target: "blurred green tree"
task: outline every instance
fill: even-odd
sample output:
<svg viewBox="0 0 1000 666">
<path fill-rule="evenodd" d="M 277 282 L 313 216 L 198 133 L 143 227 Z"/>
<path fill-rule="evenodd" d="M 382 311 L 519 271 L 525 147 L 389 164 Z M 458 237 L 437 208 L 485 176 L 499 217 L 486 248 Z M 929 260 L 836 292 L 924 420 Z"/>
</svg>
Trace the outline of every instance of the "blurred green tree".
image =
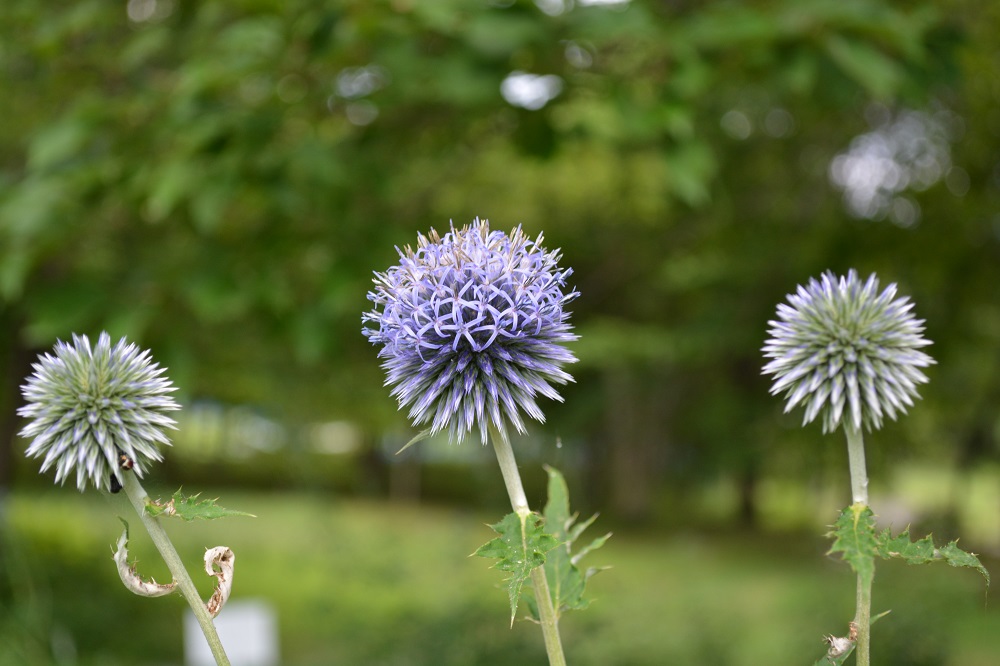
<svg viewBox="0 0 1000 666">
<path fill-rule="evenodd" d="M 0 480 L 9 459 L 17 390 L 33 352 L 74 331 L 125 334 L 151 349 L 189 394 L 267 405 L 288 420 L 351 416 L 373 430 L 400 422 L 359 326 L 371 273 L 394 262 L 393 246 L 414 242 L 416 231 L 487 216 L 497 225 L 546 231 L 551 246 L 562 246 L 579 279 L 580 383 L 553 414 L 590 452 L 613 509 L 638 518 L 647 512 L 665 473 L 693 479 L 723 466 L 741 476 L 751 516 L 754 479 L 789 442 L 758 374 L 766 320 L 784 293 L 809 276 L 850 265 L 907 283 L 942 357 L 941 414 L 956 406 L 952 391 L 973 381 L 979 396 L 997 395 L 1000 385 L 981 363 L 997 343 L 995 202 L 996 88 L 990 38 L 998 12 L 957 1 L 785 0 L 755 3 L 508 1 L 179 2 L 164 0 L 48 4 L 11 0 L 0 8 L 0 46 L 6 113 L 0 132 L 0 332 L 5 388 L 0 402 Z M 942 183 L 908 197 L 923 213 L 919 225 L 850 217 L 828 176 L 831 160 L 872 127 L 865 110 L 931 109 L 934 103 L 965 119 L 966 136 L 952 147 L 967 181 L 960 198 Z M 995 418 L 985 397 L 920 437 L 980 432 Z"/>
</svg>

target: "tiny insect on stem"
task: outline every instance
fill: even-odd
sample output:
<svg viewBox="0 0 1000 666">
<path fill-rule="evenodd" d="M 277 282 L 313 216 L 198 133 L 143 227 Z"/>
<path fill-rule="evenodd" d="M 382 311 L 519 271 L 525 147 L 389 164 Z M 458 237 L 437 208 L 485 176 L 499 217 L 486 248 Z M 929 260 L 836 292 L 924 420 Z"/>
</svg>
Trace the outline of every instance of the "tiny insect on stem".
<svg viewBox="0 0 1000 666">
<path fill-rule="evenodd" d="M 118 456 L 118 463 L 120 468 L 126 470 L 132 470 L 134 467 L 134 460 L 128 457 L 124 452 L 119 449 L 116 449 Z M 123 487 L 116 474 L 112 473 L 110 476 L 109 485 L 109 489 L 112 494 L 116 494 L 121 491 Z"/>
</svg>

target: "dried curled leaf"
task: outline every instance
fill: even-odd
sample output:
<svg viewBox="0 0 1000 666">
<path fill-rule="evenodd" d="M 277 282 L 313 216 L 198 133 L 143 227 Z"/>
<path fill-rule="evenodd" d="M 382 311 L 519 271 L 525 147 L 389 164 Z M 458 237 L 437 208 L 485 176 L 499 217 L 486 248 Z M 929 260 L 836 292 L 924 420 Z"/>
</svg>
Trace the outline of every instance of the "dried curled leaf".
<svg viewBox="0 0 1000 666">
<path fill-rule="evenodd" d="M 117 543 L 117 548 L 114 554 L 113 558 L 117 566 L 120 577 L 126 589 L 137 595 L 147 597 L 160 597 L 174 592 L 177 586 L 176 581 L 168 584 L 160 584 L 151 578 L 147 581 L 142 579 L 137 572 L 134 564 L 129 565 L 127 548 L 128 538 L 128 523 L 122 519 L 125 528 Z"/>
<path fill-rule="evenodd" d="M 846 662 L 855 649 L 858 637 L 858 625 L 852 620 L 849 625 L 849 634 L 845 637 L 838 637 L 830 635 L 823 637 L 823 641 L 828 645 L 827 653 L 815 662 L 813 666 L 840 666 Z M 873 625 L 891 612 L 885 611 L 872 617 L 870 624 Z"/>
<path fill-rule="evenodd" d="M 217 616 L 229 598 L 232 588 L 235 559 L 235 554 L 229 547 L 219 546 L 206 551 L 204 558 L 206 574 L 217 578 L 217 584 L 212 596 L 206 604 L 207 610 L 213 618 Z"/>
<path fill-rule="evenodd" d="M 837 637 L 830 635 L 822 639 L 829 645 L 826 657 L 831 663 L 835 663 L 834 660 L 849 655 L 855 646 L 855 641 L 847 637 Z"/>
</svg>

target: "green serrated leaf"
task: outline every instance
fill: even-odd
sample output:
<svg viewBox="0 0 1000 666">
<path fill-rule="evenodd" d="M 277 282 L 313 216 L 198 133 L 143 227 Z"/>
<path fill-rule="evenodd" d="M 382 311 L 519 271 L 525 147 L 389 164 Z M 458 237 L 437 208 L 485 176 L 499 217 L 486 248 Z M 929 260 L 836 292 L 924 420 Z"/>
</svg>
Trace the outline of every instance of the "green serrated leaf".
<svg viewBox="0 0 1000 666">
<path fill-rule="evenodd" d="M 572 526 L 572 527 L 568 532 L 571 540 L 576 541 L 582 533 L 584 531 L 596 521 L 597 515 L 596 513 L 589 518 Z M 568 511 L 568 503 L 567 505 L 567 513 Z M 550 503 L 551 501 L 551 495 L 550 497 Z"/>
<path fill-rule="evenodd" d="M 603 546 L 609 537 L 610 533 L 597 538 L 574 554 L 573 546 L 584 530 L 596 521 L 597 515 L 578 523 L 578 515 L 570 512 L 568 488 L 564 478 L 557 469 L 545 466 L 548 476 L 548 500 L 544 510 L 546 529 L 560 545 L 548 555 L 545 565 L 546 576 L 557 618 L 566 610 L 578 610 L 586 608 L 590 601 L 584 597 L 586 582 L 591 576 L 605 569 L 593 567 L 582 571 L 578 566 L 579 562 L 586 554 Z M 528 603 L 533 618 L 538 619 L 537 604 L 532 598 Z"/>
<path fill-rule="evenodd" d="M 905 530 L 893 538 L 889 529 L 885 529 L 877 535 L 878 556 L 884 559 L 899 558 L 911 564 L 920 564 L 933 561 L 935 550 L 932 538 L 928 536 L 915 542 L 910 541 L 909 529 Z"/>
<path fill-rule="evenodd" d="M 545 533 L 542 518 L 534 513 L 510 513 L 498 523 L 490 526 L 499 536 L 480 547 L 473 555 L 500 560 L 493 567 L 510 574 L 504 581 L 509 597 L 511 612 L 511 624 L 516 616 L 517 608 L 523 586 L 534 568 L 544 565 L 546 560 L 546 553 L 553 550 L 560 543 L 551 535 Z"/>
<path fill-rule="evenodd" d="M 955 540 L 942 547 L 939 551 L 940 556 L 951 566 L 956 567 L 966 567 L 975 569 L 985 578 L 987 587 L 990 585 L 990 577 L 989 573 L 975 554 L 966 552 L 959 549 Z"/>
<path fill-rule="evenodd" d="M 964 551 L 957 546 L 957 540 L 951 542 L 939 549 L 935 548 L 931 534 L 915 542 L 910 541 L 909 529 L 905 530 L 893 538 L 887 528 L 877 536 L 878 555 L 884 559 L 901 559 L 910 564 L 922 564 L 937 561 L 944 561 L 954 567 L 965 567 L 974 569 L 984 576 L 988 587 L 990 582 L 989 572 L 985 568 L 975 554 Z"/>
<path fill-rule="evenodd" d="M 572 556 L 571 561 L 574 565 L 578 564 L 581 559 L 592 551 L 602 547 L 610 537 L 612 533 L 608 533 L 593 540 L 586 546 L 580 549 L 577 553 Z M 607 567 L 602 567 L 597 570 L 603 570 Z"/>
<path fill-rule="evenodd" d="M 153 516 L 175 516 L 187 521 L 198 519 L 204 519 L 208 520 L 232 516 L 257 517 L 249 513 L 225 508 L 216 504 L 217 499 L 198 500 L 199 494 L 191 496 L 184 496 L 179 488 L 168 502 L 146 499 L 146 512 Z"/>
<path fill-rule="evenodd" d="M 829 553 L 839 552 L 860 577 L 867 577 L 869 583 L 874 574 L 874 558 L 891 559 L 901 559 L 910 564 L 921 564 L 941 560 L 948 562 L 951 566 L 974 568 L 985 577 L 988 586 L 990 581 L 989 574 L 975 555 L 961 550 L 954 541 L 939 549 L 935 548 L 931 535 L 912 542 L 908 529 L 893 537 L 889 528 L 876 533 L 874 515 L 868 506 L 861 504 L 854 504 L 843 511 L 830 535 L 835 539 Z M 815 666 L 835 666 L 845 663 L 854 650 L 853 642 L 841 652 L 832 647 L 828 653 L 815 662 Z M 887 611 L 872 618 L 871 625 L 886 615 Z M 828 637 L 827 642 L 847 640 Z"/>
<path fill-rule="evenodd" d="M 828 554 L 841 553 L 841 556 L 866 583 L 870 583 L 874 576 L 874 558 L 879 552 L 876 538 L 874 514 L 867 505 L 857 503 L 846 508 L 833 526 L 833 530 L 829 535 L 835 539 Z"/>
</svg>

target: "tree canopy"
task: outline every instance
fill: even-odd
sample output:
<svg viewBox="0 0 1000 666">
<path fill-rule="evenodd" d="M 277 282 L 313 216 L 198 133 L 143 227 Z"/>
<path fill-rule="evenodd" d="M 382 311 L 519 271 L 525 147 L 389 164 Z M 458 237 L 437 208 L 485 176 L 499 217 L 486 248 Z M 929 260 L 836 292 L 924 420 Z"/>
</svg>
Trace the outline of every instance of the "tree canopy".
<svg viewBox="0 0 1000 666">
<path fill-rule="evenodd" d="M 998 90 L 993 36 L 1000 25 L 1000 9 L 960 1 L 794 0 L 742 3 L 546 1 L 312 2 L 130 0 L 126 5 L 90 0 L 46 5 L 10 0 L 0 9 L 6 121 L 0 126 L 0 317 L 9 381 L 4 414 L 12 413 L 25 357 L 72 332 L 124 334 L 150 348 L 188 394 L 264 405 L 291 419 L 355 417 L 374 429 L 401 423 L 359 326 L 373 270 L 384 270 L 419 232 L 488 217 L 496 228 L 522 226 L 561 248 L 578 281 L 579 383 L 550 414 L 566 430 L 608 452 L 610 474 L 655 477 L 668 463 L 753 470 L 775 450 L 769 442 L 794 440 L 759 374 L 766 322 L 785 293 L 824 270 L 874 272 L 912 296 L 936 346 L 925 414 L 909 420 L 904 440 L 937 447 L 944 436 L 975 456 L 995 450 L 1000 305 L 996 302 Z"/>
</svg>

